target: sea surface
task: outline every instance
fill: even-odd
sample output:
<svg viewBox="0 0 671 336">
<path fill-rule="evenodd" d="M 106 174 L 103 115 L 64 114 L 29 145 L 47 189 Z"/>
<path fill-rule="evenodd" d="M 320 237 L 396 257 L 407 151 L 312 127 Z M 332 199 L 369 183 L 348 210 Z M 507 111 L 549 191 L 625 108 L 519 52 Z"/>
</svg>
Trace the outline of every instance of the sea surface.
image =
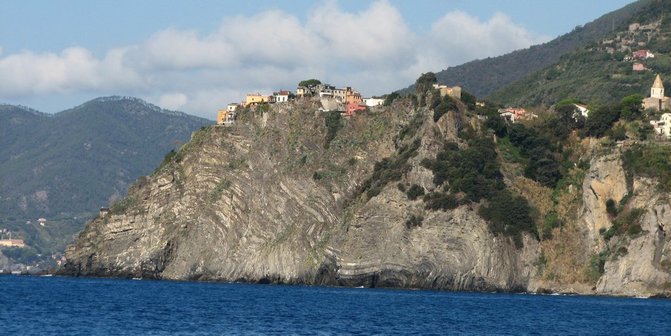
<svg viewBox="0 0 671 336">
<path fill-rule="evenodd" d="M 671 335 L 671 299 L 638 299 L 603 297 L 448 292 L 268 285 L 68 278 L 61 277 L 0 276 L 0 335 L 393 335 Z"/>
</svg>

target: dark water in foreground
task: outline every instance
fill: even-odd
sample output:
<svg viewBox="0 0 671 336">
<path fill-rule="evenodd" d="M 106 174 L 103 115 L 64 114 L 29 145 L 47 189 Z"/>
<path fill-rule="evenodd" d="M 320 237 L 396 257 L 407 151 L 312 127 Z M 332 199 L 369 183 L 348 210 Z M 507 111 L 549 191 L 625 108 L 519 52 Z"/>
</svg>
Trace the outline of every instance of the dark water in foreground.
<svg viewBox="0 0 671 336">
<path fill-rule="evenodd" d="M 552 334 L 575 335 L 671 335 L 671 300 L 592 297 L 465 293 L 371 289 L 355 289 L 285 286 L 64 278 L 0 276 L 0 335 L 198 335 L 263 334 L 338 335 L 349 334 L 480 335 L 537 335 Z"/>
</svg>

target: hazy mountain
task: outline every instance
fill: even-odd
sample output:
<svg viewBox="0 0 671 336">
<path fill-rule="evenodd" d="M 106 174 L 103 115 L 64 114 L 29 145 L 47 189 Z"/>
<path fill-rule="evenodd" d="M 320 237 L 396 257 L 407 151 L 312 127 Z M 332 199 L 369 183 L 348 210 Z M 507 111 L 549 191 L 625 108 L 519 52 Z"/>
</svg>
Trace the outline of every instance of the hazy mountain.
<svg viewBox="0 0 671 336">
<path fill-rule="evenodd" d="M 458 66 L 450 67 L 435 74 L 439 82 L 450 85 L 459 85 L 469 92 L 479 97 L 483 97 L 504 86 L 557 62 L 565 54 L 601 40 L 630 21 L 633 15 L 650 4 L 660 2 L 657 0 L 641 0 L 605 15 L 581 27 L 576 27 L 573 31 L 546 43 L 509 53 L 501 56 L 472 61 Z"/>
<path fill-rule="evenodd" d="M 164 110 L 136 98 L 120 97 L 108 97 L 93 100 L 71 109 L 52 115 L 44 114 L 22 106 L 0 105 L 0 227 L 22 232 L 30 245 L 43 252 L 56 248 L 62 248 L 67 241 L 99 207 L 106 206 L 115 198 L 125 195 L 128 185 L 140 176 L 151 173 L 168 151 L 189 140 L 191 133 L 212 121 L 178 112 Z M 36 221 L 41 216 L 48 220 L 46 227 L 37 226 Z"/>
</svg>

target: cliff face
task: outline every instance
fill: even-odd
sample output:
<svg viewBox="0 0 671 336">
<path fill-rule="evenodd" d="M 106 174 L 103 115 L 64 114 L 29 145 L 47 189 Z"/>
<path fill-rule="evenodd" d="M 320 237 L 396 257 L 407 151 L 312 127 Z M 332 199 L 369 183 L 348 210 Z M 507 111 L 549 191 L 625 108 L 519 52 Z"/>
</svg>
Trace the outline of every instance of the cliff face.
<svg viewBox="0 0 671 336">
<path fill-rule="evenodd" d="M 118 276 L 166 279 L 271 282 L 362 286 L 378 286 L 464 290 L 567 290 L 563 283 L 546 281 L 539 263 L 544 248 L 534 237 L 524 235 L 524 247 L 518 249 L 509 237 L 492 234 L 486 221 L 478 215 L 478 204 L 463 205 L 448 211 L 427 211 L 421 199 L 411 201 L 397 184 L 422 186 L 427 192 L 435 190 L 432 172 L 421 165 L 422 158 L 434 158 L 447 140 L 455 141 L 461 124 L 479 124 L 462 112 L 452 111 L 434 123 L 431 111 L 398 103 L 388 108 L 377 108 L 340 122 L 326 121 L 330 116 L 316 112 L 312 101 L 302 100 L 292 104 L 276 106 L 269 110 L 243 113 L 235 127 L 210 127 L 194 134 L 193 139 L 151 176 L 141 179 L 130 189 L 128 198 L 112 207 L 111 213 L 92 220 L 67 252 L 68 262 L 62 273 L 77 275 Z M 630 202 L 657 205 L 647 208 L 640 236 L 620 240 L 630 253 L 605 262 L 605 272 L 597 286 L 587 284 L 574 291 L 632 295 L 661 294 L 670 274 L 659 265 L 667 265 L 668 240 L 663 232 L 670 219 L 668 196 L 657 195 L 650 189 L 649 193 L 635 193 Z M 584 211 L 579 214 L 576 229 L 583 248 L 579 253 L 584 260 L 614 243 L 603 240 L 598 230 L 610 226 L 604 204 L 606 198 L 620 199 L 628 191 L 620 163 L 596 157 L 583 185 Z M 362 187 L 374 171 L 374 163 L 397 156 L 410 146 L 414 149 L 400 178 L 382 185 L 378 194 L 369 199 Z M 559 267 L 560 273 L 577 271 Z M 648 190 L 637 181 L 640 190 Z"/>
</svg>

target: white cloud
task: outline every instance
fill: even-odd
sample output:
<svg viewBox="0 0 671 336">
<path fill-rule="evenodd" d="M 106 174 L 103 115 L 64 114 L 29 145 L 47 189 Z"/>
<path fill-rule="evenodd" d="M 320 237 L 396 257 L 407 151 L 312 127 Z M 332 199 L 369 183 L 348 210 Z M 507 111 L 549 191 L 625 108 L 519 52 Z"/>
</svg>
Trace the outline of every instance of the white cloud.
<svg viewBox="0 0 671 336">
<path fill-rule="evenodd" d="M 497 13 L 484 22 L 463 12 L 448 12 L 433 24 L 428 32 L 419 34 L 411 31 L 399 11 L 385 0 L 375 2 L 361 12 L 351 13 L 340 9 L 336 2 L 328 1 L 314 8 L 303 23 L 295 15 L 272 9 L 252 16 L 225 17 L 216 30 L 204 33 L 192 30 L 165 29 L 134 45 L 109 50 L 102 58 L 81 47 L 64 49 L 59 53 L 35 53 L 27 51 L 6 55 L 0 54 L 0 100 L 55 94 L 80 94 L 84 92 L 101 95 L 126 94 L 141 96 L 163 107 L 181 110 L 214 119 L 216 109 L 232 101 L 240 101 L 246 92 L 255 91 L 268 92 L 280 89 L 293 89 L 297 82 L 306 78 L 318 78 L 340 86 L 354 86 L 366 95 L 381 94 L 409 85 L 421 72 L 436 71 L 474 59 L 497 55 L 543 41 L 548 38 L 534 35 L 503 14 Z"/>
</svg>

